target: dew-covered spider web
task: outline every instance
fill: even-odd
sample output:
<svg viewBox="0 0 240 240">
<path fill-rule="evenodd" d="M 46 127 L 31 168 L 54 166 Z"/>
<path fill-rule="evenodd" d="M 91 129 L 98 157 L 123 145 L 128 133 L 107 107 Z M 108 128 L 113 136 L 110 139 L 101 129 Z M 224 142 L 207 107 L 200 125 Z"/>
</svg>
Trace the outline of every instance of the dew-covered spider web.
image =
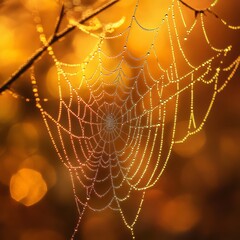
<svg viewBox="0 0 240 240">
<path fill-rule="evenodd" d="M 84 26 L 71 19 L 70 24 L 76 25 L 78 30 L 95 39 L 95 45 L 84 61 L 73 63 L 64 62 L 57 55 L 52 47 L 48 47 L 48 52 L 53 61 L 56 72 L 58 95 L 58 106 L 53 108 L 50 101 L 44 103 L 45 93 L 38 88 L 38 76 L 33 72 L 31 79 L 37 106 L 41 113 L 52 142 L 59 157 L 70 173 L 79 217 L 76 227 L 71 239 L 75 238 L 83 216 L 86 210 L 99 211 L 110 209 L 119 213 L 124 223 L 130 230 L 134 239 L 134 226 L 138 219 L 144 200 L 145 191 L 154 186 L 162 175 L 171 155 L 171 151 L 174 145 L 183 142 L 190 136 L 200 131 L 205 123 L 218 94 L 224 89 L 238 68 L 240 59 L 238 54 L 232 55 L 234 47 L 228 43 L 216 45 L 211 41 L 212 31 L 206 27 L 206 17 L 210 18 L 221 28 L 236 32 L 240 27 L 230 25 L 224 20 L 210 12 L 194 12 L 177 0 L 168 1 L 168 7 L 163 8 L 159 0 L 159 18 L 151 23 L 151 11 L 148 19 L 143 18 L 144 2 L 140 0 L 135 3 L 131 17 L 126 16 L 122 12 L 122 18 L 114 23 L 103 23 L 95 18 L 92 25 Z M 124 207 L 132 198 L 136 202 L 133 216 L 129 218 Z M 37 25 L 43 45 L 46 41 L 42 26 Z M 178 122 L 185 120 L 185 127 L 178 128 Z M 200 36 L 201 40 L 198 44 L 194 44 L 196 36 Z M 208 10 L 213 8 L 219 1 L 214 1 Z M 198 58 L 194 55 L 203 56 Z"/>
</svg>

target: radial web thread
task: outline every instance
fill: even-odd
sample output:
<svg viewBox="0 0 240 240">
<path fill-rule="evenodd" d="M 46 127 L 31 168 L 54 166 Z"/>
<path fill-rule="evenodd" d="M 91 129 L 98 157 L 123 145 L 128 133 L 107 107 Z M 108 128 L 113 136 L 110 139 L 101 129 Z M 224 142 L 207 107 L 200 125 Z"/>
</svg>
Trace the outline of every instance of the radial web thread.
<svg viewBox="0 0 240 240">
<path fill-rule="evenodd" d="M 73 64 L 63 63 L 55 54 L 53 48 L 49 47 L 48 52 L 55 64 L 57 71 L 59 98 L 58 108 L 53 111 L 48 109 L 47 102 L 43 102 L 44 94 L 40 92 L 34 70 L 31 79 L 37 107 L 39 108 L 53 144 L 60 159 L 69 171 L 72 181 L 75 199 L 79 215 L 79 219 L 72 237 L 74 240 L 85 210 L 102 211 L 109 208 L 120 213 L 126 227 L 130 229 L 134 240 L 134 226 L 139 216 L 144 199 L 145 191 L 154 186 L 161 176 L 168 162 L 173 145 L 184 141 L 190 136 L 200 131 L 206 121 L 217 95 L 223 90 L 238 68 L 240 60 L 238 56 L 226 66 L 227 59 L 232 50 L 232 46 L 217 48 L 209 40 L 204 13 L 199 13 L 190 26 L 185 19 L 185 8 L 178 0 L 172 0 L 160 23 L 154 28 L 145 27 L 138 17 L 138 7 L 141 2 L 137 1 L 131 18 L 118 23 L 104 27 L 102 33 L 93 33 L 92 29 L 75 23 L 80 30 L 86 32 L 98 40 L 96 45 L 84 62 Z M 211 54 L 198 64 L 193 63 L 184 47 L 195 28 L 199 28 L 206 44 Z M 130 50 L 129 43 L 134 34 L 140 31 L 149 42 L 148 47 L 137 54 Z M 196 106 L 197 102 L 196 97 L 199 88 L 207 88 L 210 97 L 205 112 L 199 117 Z M 137 198 L 135 216 L 132 220 L 126 217 L 122 204 L 129 201 L 132 197 Z M 179 120 L 184 115 L 187 120 L 185 134 L 177 138 L 176 133 Z M 160 47 L 162 35 L 167 43 L 169 64 L 162 60 Z M 233 30 L 240 30 L 239 26 L 231 26 L 221 19 L 217 19 L 220 23 Z M 108 49 L 111 44 L 117 44 L 118 51 L 112 52 Z M 47 41 L 44 33 L 40 30 L 40 37 L 43 44 Z M 119 32 L 117 28 L 124 21 L 127 26 Z M 179 31 L 180 27 L 185 30 L 186 35 Z M 188 104 L 184 103 L 183 97 L 188 98 Z"/>
</svg>

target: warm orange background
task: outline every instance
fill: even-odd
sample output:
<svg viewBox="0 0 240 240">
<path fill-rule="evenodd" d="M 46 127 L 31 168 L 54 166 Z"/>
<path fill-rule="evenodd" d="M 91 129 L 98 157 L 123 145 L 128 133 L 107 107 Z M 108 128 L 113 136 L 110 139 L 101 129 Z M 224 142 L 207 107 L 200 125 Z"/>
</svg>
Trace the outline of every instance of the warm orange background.
<svg viewBox="0 0 240 240">
<path fill-rule="evenodd" d="M 240 109 L 239 96 L 240 86 L 239 70 L 225 90 L 218 96 L 209 118 L 202 132 L 190 138 L 184 143 L 175 147 L 165 172 L 156 186 L 147 192 L 143 208 L 135 228 L 136 238 L 140 240 L 186 240 L 190 239 L 233 240 L 240 238 Z M 77 214 L 70 181 L 67 171 L 61 164 L 53 148 L 39 112 L 35 107 L 34 101 L 26 102 L 26 97 L 31 98 L 31 86 L 28 72 L 14 85 L 17 96 L 5 93 L 0 96 L 0 240 L 58 240 L 69 239 L 76 222 Z M 40 46 L 39 39 L 31 12 L 34 7 L 33 1 L 27 0 L 0 1 L 0 83 L 2 83 Z M 82 223 L 81 228 L 81 239 L 87 240 L 100 239 L 109 240 L 130 239 L 129 233 L 118 214 L 105 212 L 98 214 L 88 213 Z M 61 61 L 72 63 L 79 63 L 85 59 L 96 40 L 77 30 L 63 41 L 57 43 L 55 49 Z M 234 49 L 229 59 L 229 63 L 239 55 L 239 31 L 234 33 L 217 28 L 218 24 L 212 16 L 207 15 L 208 29 L 213 42 L 220 47 L 232 44 Z M 161 19 L 170 1 L 151 0 L 140 0 L 140 9 L 143 13 L 138 16 L 148 27 L 153 26 Z M 46 90 L 45 94 L 48 99 L 56 100 L 57 91 L 54 87 L 56 73 L 48 57 L 44 57 L 38 64 L 37 75 Z M 47 35 L 51 34 L 60 6 L 53 0 L 37 1 L 43 25 Z M 233 25 L 239 25 L 240 0 L 234 0 L 228 1 L 220 0 L 213 10 Z M 132 12 L 135 1 L 120 0 L 116 5 L 99 16 L 99 20 L 105 23 L 117 21 L 124 15 L 128 18 Z M 195 32 L 195 43 L 186 48 L 194 61 L 199 61 L 205 53 L 195 45 L 202 41 L 202 35 Z M 133 54 L 140 54 L 146 40 L 136 33 L 129 43 L 129 48 Z M 84 6 L 76 12 L 68 12 L 69 17 L 79 17 L 82 11 L 86 11 L 103 3 L 94 1 L 83 1 Z M 211 1 L 185 1 L 197 8 L 206 8 Z M 118 44 L 113 42 L 110 48 L 112 52 L 119 51 Z M 189 21 L 193 20 L 193 12 L 186 10 Z M 120 32 L 128 22 L 122 26 L 116 30 Z M 161 56 L 163 60 L 167 58 L 166 54 Z"/>
</svg>

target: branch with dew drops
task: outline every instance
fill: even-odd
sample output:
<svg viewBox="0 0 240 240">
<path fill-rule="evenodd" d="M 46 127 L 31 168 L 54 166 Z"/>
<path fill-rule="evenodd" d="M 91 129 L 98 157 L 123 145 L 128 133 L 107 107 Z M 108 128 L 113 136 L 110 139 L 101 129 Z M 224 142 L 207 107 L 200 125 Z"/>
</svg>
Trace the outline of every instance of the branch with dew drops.
<svg viewBox="0 0 240 240">
<path fill-rule="evenodd" d="M 36 61 L 47 51 L 48 47 L 52 46 L 53 44 L 61 39 L 71 32 L 77 27 L 75 26 L 70 26 L 59 32 L 59 30 L 62 20 L 64 16 L 64 6 L 62 6 L 60 14 L 57 21 L 56 27 L 53 34 L 49 39 L 47 43 L 36 51 L 16 72 L 12 74 L 10 78 L 6 81 L 4 82 L 0 88 L 0 94 L 7 90 L 9 90 L 10 86 L 22 76 L 27 70 L 31 68 Z M 87 21 L 109 8 L 116 3 L 120 1 L 121 0 L 113 0 L 109 2 L 108 2 L 89 14 L 89 15 L 83 17 L 78 23 L 83 24 Z"/>
<path fill-rule="evenodd" d="M 28 69 L 32 67 L 35 62 L 47 51 L 48 47 L 52 46 L 53 44 L 61 39 L 76 28 L 76 26 L 70 26 L 64 29 L 63 31 L 59 32 L 60 25 L 64 16 L 64 6 L 62 6 L 60 14 L 57 21 L 56 27 L 53 34 L 49 39 L 46 45 L 43 46 L 37 50 L 36 51 L 18 70 L 11 75 L 11 77 L 0 86 L 0 94 L 7 90 L 9 90 L 11 85 L 21 77 Z M 108 2 L 88 15 L 83 18 L 79 21 L 80 24 L 84 24 L 87 21 L 110 7 L 116 3 L 120 1 L 121 0 L 113 0 L 109 2 Z M 220 17 L 209 8 L 207 8 L 203 10 L 199 10 L 194 8 L 182 0 L 177 0 L 186 7 L 195 12 L 195 17 L 197 17 L 200 13 L 204 14 L 207 12 L 213 15 L 217 18 L 219 18 Z"/>
</svg>

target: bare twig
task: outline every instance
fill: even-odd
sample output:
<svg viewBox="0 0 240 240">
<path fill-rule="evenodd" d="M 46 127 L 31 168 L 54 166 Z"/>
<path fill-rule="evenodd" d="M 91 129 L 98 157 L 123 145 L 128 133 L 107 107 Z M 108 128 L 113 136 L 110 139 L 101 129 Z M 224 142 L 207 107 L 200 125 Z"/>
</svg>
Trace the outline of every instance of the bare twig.
<svg viewBox="0 0 240 240">
<path fill-rule="evenodd" d="M 220 18 L 215 12 L 214 12 L 208 8 L 205 10 L 217 18 L 221 19 Z"/>
<path fill-rule="evenodd" d="M 211 14 L 217 18 L 219 18 L 219 17 L 216 13 L 211 10 L 209 9 L 211 8 L 201 9 L 196 9 L 188 4 L 184 1 L 182 0 L 177 0 L 180 2 L 186 7 L 193 11 L 194 11 L 195 15 L 196 18 L 199 14 L 205 14 L 207 12 Z"/>
<path fill-rule="evenodd" d="M 35 62 L 37 60 L 45 53 L 48 47 L 52 45 L 56 42 L 61 39 L 76 28 L 76 26 L 70 26 L 66 28 L 61 32 L 58 32 L 63 18 L 64 12 L 64 7 L 62 7 L 61 12 L 58 19 L 55 30 L 53 34 L 49 39 L 47 43 L 36 51 L 16 72 L 12 74 L 10 78 L 5 82 L 4 82 L 0 88 L 0 94 L 9 89 L 11 85 L 12 84 L 28 70 Z M 84 16 L 78 23 L 83 24 L 90 19 L 94 17 L 100 13 L 104 11 L 116 3 L 121 0 L 112 0 L 94 11 L 87 16 Z"/>
<path fill-rule="evenodd" d="M 61 23 L 63 19 L 64 13 L 64 5 L 62 5 L 61 11 L 59 16 L 57 22 L 54 32 L 53 36 L 54 36 L 58 33 Z"/>
<path fill-rule="evenodd" d="M 195 12 L 195 11 L 199 11 L 197 10 L 188 4 L 181 0 L 179 0 L 182 4 L 191 10 Z"/>
<path fill-rule="evenodd" d="M 34 64 L 36 60 L 38 60 L 41 55 L 46 51 L 48 47 L 52 45 L 59 40 L 71 32 L 76 28 L 76 26 L 72 26 L 68 27 L 61 32 L 58 32 L 64 15 L 64 6 L 62 6 L 60 14 L 53 34 L 49 39 L 46 45 L 43 46 L 36 51 L 19 69 L 5 82 L 3 84 L 0 88 L 0 94 L 9 88 L 11 85 L 13 83 L 24 73 Z M 110 7 L 116 3 L 121 0 L 112 0 L 93 12 L 89 15 L 82 18 L 79 22 L 81 24 L 85 23 L 88 20 L 92 18 Z M 194 12 L 196 17 L 200 14 L 204 14 L 207 12 L 211 14 L 217 18 L 219 18 L 219 16 L 209 8 L 198 10 L 188 4 L 184 1 L 182 0 L 178 0 L 180 3 Z"/>
</svg>

